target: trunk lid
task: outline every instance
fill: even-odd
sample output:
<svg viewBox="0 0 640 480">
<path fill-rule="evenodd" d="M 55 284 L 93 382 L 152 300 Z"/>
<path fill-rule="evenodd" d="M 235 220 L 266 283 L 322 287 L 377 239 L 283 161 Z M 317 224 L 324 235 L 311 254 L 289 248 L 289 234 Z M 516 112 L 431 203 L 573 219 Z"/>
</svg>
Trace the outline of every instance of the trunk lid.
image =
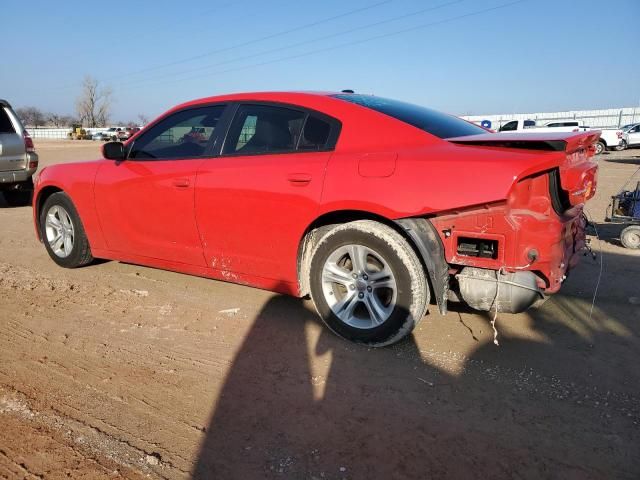
<svg viewBox="0 0 640 480">
<path fill-rule="evenodd" d="M 560 196 L 564 197 L 568 207 L 582 204 L 594 195 L 597 181 L 597 164 L 593 159 L 595 152 L 595 145 L 600 136 L 600 131 L 588 131 L 584 132 L 567 132 L 523 133 L 514 132 L 504 133 L 493 133 L 451 138 L 446 141 L 458 144 L 478 147 L 551 152 L 540 157 L 540 161 L 528 166 L 518 177 L 522 178 L 543 171 L 547 171 L 559 178 L 556 185 Z"/>
</svg>

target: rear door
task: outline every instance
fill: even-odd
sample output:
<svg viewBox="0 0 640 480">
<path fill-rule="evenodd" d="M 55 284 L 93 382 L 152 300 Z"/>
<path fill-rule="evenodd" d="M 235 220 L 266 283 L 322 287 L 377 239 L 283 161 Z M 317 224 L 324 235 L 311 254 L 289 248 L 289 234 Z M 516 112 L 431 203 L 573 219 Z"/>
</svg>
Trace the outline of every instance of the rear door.
<svg viewBox="0 0 640 480">
<path fill-rule="evenodd" d="M 220 271 L 224 278 L 231 272 L 292 282 L 296 282 L 296 261 L 299 242 L 305 229 L 314 219 L 318 211 L 326 167 L 337 138 L 340 126 L 339 122 L 317 113 L 282 105 L 264 104 L 244 104 L 239 106 L 231 122 L 220 156 L 206 160 L 201 164 L 196 184 L 196 214 L 199 230 L 202 236 L 205 257 L 209 266 Z"/>
<path fill-rule="evenodd" d="M 26 160 L 24 139 L 23 139 L 21 127 L 13 112 L 0 103 L 0 171 L 10 171 L 24 169 Z"/>
<path fill-rule="evenodd" d="M 196 175 L 199 166 L 210 152 L 217 135 L 217 126 L 226 107 L 222 104 L 188 109 L 173 113 L 158 122 L 137 138 L 128 147 L 128 158 L 123 162 L 104 161 L 95 179 L 95 200 L 100 222 L 107 245 L 110 250 L 127 254 L 204 267 L 202 247 L 194 216 L 194 191 Z"/>
</svg>

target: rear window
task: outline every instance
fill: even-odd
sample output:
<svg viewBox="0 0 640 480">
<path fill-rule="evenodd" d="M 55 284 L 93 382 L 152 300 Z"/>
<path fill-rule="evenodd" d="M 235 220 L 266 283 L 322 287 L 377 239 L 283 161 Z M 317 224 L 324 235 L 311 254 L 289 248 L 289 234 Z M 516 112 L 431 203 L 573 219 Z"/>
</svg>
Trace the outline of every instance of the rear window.
<svg viewBox="0 0 640 480">
<path fill-rule="evenodd" d="M 336 98 L 360 105 L 395 118 L 429 133 L 443 139 L 455 137 L 488 133 L 484 129 L 454 116 L 446 114 L 424 107 L 404 102 L 374 96 L 353 94 L 337 94 Z"/>
<path fill-rule="evenodd" d="M 0 106 L 0 133 L 16 133 L 15 129 L 5 109 Z"/>
</svg>

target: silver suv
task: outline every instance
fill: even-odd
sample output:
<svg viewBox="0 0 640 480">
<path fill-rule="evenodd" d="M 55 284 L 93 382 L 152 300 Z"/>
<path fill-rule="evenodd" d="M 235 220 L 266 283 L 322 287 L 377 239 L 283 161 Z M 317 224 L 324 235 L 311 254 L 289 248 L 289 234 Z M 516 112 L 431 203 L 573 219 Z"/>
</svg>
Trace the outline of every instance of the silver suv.
<svg viewBox="0 0 640 480">
<path fill-rule="evenodd" d="M 0 99 L 0 191 L 9 205 L 28 204 L 33 188 L 32 177 L 38 167 L 38 157 L 35 151 L 33 141 L 25 129 L 7 101 Z"/>
</svg>

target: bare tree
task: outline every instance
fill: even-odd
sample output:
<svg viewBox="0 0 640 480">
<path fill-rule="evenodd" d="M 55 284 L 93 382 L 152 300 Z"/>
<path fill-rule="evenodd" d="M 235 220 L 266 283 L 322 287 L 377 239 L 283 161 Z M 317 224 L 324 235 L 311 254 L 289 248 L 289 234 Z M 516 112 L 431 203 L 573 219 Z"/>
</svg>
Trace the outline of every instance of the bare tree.
<svg viewBox="0 0 640 480">
<path fill-rule="evenodd" d="M 82 124 L 88 127 L 101 127 L 107 125 L 109 118 L 112 100 L 112 90 L 106 87 L 101 87 L 97 79 L 87 75 L 82 82 L 82 91 L 76 102 L 76 110 Z"/>
<path fill-rule="evenodd" d="M 28 126 L 37 127 L 45 125 L 46 121 L 45 116 L 42 111 L 35 107 L 24 107 L 16 109 L 16 113 L 24 125 Z"/>
<path fill-rule="evenodd" d="M 59 127 L 66 127 L 78 122 L 76 119 L 69 115 L 62 115 L 54 113 L 47 113 L 46 116 L 46 124 L 50 126 Z"/>
<path fill-rule="evenodd" d="M 149 121 L 148 117 L 146 115 L 142 114 L 138 114 L 137 119 L 139 123 L 139 126 L 145 126 Z"/>
</svg>

